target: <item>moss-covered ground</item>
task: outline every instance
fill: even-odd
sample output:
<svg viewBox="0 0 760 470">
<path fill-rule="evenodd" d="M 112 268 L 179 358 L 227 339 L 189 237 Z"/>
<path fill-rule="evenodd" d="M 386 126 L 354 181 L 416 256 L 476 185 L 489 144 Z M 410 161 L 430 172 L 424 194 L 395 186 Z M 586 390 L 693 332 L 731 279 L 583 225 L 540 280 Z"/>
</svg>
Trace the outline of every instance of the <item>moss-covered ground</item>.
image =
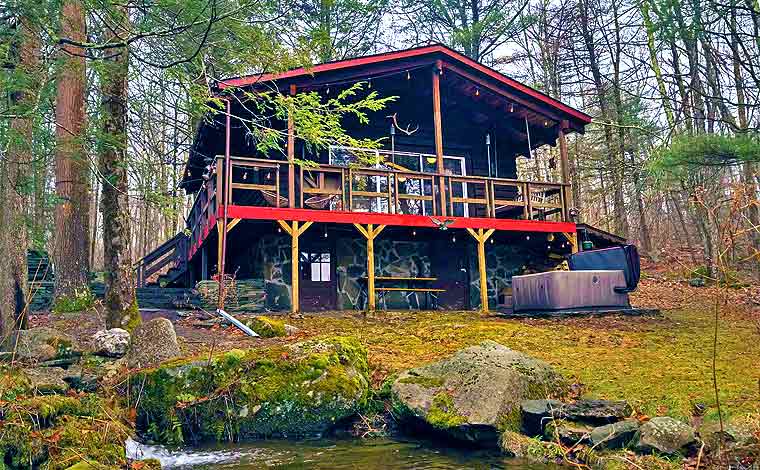
<svg viewBox="0 0 760 470">
<path fill-rule="evenodd" d="M 489 339 L 547 361 L 581 386 L 581 394 L 592 397 L 629 400 L 638 411 L 651 416 L 665 414 L 683 418 L 693 416 L 695 408 L 706 406 L 706 420 L 716 419 L 716 410 L 712 380 L 713 311 L 706 307 L 692 307 L 663 312 L 662 316 L 578 318 L 531 320 L 509 319 L 469 312 L 379 312 L 366 317 L 359 315 L 312 315 L 292 322 L 302 329 L 302 335 L 354 335 L 368 348 L 371 377 L 376 384 L 395 372 L 441 358 L 459 349 Z M 753 319 L 746 315 L 727 313 L 720 318 L 716 368 L 722 408 L 725 415 L 734 416 L 758 412 L 760 401 L 758 382 L 760 378 L 760 335 Z"/>
</svg>

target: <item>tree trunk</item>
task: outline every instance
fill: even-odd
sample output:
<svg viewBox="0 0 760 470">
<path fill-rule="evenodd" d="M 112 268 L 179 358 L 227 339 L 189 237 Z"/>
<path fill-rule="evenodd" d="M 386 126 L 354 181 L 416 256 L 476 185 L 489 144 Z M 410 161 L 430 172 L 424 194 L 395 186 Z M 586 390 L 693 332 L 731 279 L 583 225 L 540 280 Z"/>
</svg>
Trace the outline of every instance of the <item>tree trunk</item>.
<svg viewBox="0 0 760 470">
<path fill-rule="evenodd" d="M 85 102 L 85 60 L 79 47 L 63 46 L 62 63 L 58 78 L 56 108 L 56 134 L 57 138 L 56 161 L 56 191 L 59 201 L 55 211 L 55 224 L 56 228 L 54 257 L 56 273 L 56 297 L 69 297 L 88 289 L 89 274 L 90 204 L 89 183 L 90 171 L 84 144 L 86 127 Z M 61 25 L 61 36 L 77 41 L 86 41 L 84 6 L 77 0 L 67 0 L 62 4 Z"/>
<path fill-rule="evenodd" d="M 0 193 L 3 203 L 0 207 L 0 248 L 3 254 L 0 258 L 0 349 L 9 349 L 14 343 L 13 331 L 26 327 L 28 284 L 27 251 L 28 240 L 25 213 L 30 201 L 26 185 L 33 161 L 32 152 L 33 125 L 39 89 L 39 81 L 29 77 L 39 78 L 39 64 L 40 40 L 30 21 L 22 16 L 19 22 L 16 39 L 18 46 L 15 60 L 17 73 L 24 78 L 24 89 L 12 91 L 10 95 L 11 114 L 16 116 L 10 120 L 7 153 L 1 168 Z"/>
<path fill-rule="evenodd" d="M 107 328 L 122 328 L 131 332 L 140 322 L 140 314 L 137 305 L 132 263 L 130 215 L 128 201 L 128 163 L 126 154 L 127 140 L 127 95 L 128 51 L 124 48 L 114 50 L 111 57 L 105 61 L 101 77 L 102 95 L 103 133 L 106 140 L 99 156 L 99 167 L 103 180 L 102 193 L 104 266 L 105 270 L 106 290 L 105 300 Z M 128 19 L 126 9 L 122 7 L 115 7 L 113 14 L 117 21 L 117 25 L 124 26 Z M 118 40 L 115 34 L 113 39 Z"/>
</svg>

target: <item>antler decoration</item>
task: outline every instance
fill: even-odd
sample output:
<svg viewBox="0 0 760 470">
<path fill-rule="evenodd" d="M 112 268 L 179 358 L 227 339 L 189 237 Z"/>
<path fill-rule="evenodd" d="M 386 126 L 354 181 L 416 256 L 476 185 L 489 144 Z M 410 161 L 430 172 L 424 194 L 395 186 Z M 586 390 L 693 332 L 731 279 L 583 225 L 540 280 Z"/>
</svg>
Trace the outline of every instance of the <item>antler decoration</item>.
<svg viewBox="0 0 760 470">
<path fill-rule="evenodd" d="M 392 119 L 392 122 L 395 128 L 399 130 L 401 132 L 407 135 L 411 135 L 415 133 L 415 132 L 419 130 L 419 125 L 417 125 L 414 129 L 410 129 L 411 125 L 411 123 L 409 126 L 408 124 L 406 128 L 401 128 L 398 123 L 397 118 L 397 112 L 392 115 L 387 116 L 387 117 Z"/>
</svg>

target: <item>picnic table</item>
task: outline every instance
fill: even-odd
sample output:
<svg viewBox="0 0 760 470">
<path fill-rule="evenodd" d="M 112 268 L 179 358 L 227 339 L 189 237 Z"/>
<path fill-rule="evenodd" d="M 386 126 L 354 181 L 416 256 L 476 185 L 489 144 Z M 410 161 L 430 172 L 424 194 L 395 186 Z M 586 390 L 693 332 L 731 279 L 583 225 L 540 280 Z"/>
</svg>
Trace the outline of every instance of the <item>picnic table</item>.
<svg viewBox="0 0 760 470">
<path fill-rule="evenodd" d="M 410 296 L 422 292 L 425 296 L 425 309 L 436 308 L 437 304 L 438 294 L 447 290 L 432 286 L 439 278 L 433 277 L 382 276 L 375 276 L 375 289 L 378 299 L 383 301 L 383 308 L 387 308 L 385 300 L 386 294 L 392 292 L 406 292 L 407 301 Z M 367 289 L 367 276 L 359 278 L 362 282 L 364 305 L 365 309 L 368 296 Z"/>
</svg>

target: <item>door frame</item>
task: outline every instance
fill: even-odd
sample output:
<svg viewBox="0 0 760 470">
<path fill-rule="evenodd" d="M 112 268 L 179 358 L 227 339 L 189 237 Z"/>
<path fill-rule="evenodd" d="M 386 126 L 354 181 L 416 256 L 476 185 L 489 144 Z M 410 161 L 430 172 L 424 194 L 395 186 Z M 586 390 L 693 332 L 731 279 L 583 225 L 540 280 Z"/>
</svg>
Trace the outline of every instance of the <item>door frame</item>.
<svg viewBox="0 0 760 470">
<path fill-rule="evenodd" d="M 330 257 L 330 280 L 325 282 L 329 285 L 329 289 L 325 285 L 324 290 L 330 293 L 329 299 L 325 299 L 329 305 L 325 305 L 322 310 L 337 310 L 338 287 L 337 270 L 336 247 L 336 242 L 335 237 L 331 237 L 323 239 L 313 237 L 304 237 L 299 248 L 299 269 L 303 273 L 304 263 L 300 258 L 302 253 L 329 253 Z M 326 281 L 312 281 L 301 278 L 299 281 L 299 299 L 301 299 L 301 305 L 303 308 L 304 288 L 309 289 L 310 283 Z"/>
</svg>

